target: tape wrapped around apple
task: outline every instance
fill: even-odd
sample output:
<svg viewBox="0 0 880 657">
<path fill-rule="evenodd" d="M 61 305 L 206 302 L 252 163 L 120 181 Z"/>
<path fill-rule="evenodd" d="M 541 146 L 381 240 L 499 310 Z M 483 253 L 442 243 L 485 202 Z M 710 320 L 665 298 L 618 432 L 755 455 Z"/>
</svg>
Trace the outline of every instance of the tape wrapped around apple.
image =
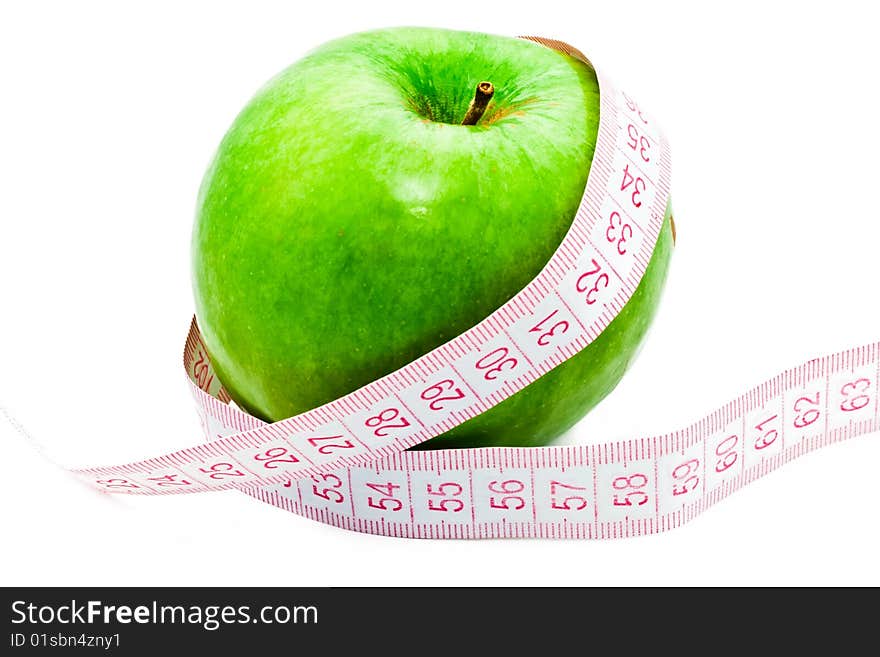
<svg viewBox="0 0 880 657">
<path fill-rule="evenodd" d="M 476 325 L 529 283 L 551 257 L 570 226 L 583 193 L 594 150 L 599 116 L 599 88 L 594 71 L 586 62 L 530 41 L 502 36 L 424 28 L 394 28 L 351 35 L 320 46 L 267 83 L 238 115 L 219 147 L 200 188 L 192 246 L 196 316 L 217 375 L 238 406 L 263 420 L 278 421 L 334 400 L 401 367 Z M 645 274 L 628 303 L 600 335 L 582 351 L 499 404 L 419 447 L 535 446 L 550 443 L 590 411 L 617 385 L 635 356 L 657 309 L 673 249 L 670 207 Z"/>
</svg>

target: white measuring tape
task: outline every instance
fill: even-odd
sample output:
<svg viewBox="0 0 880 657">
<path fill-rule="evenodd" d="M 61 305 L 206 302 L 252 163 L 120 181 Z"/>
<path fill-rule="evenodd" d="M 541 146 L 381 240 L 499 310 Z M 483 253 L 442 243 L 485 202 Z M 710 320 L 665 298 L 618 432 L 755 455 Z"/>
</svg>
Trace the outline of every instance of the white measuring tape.
<svg viewBox="0 0 880 657">
<path fill-rule="evenodd" d="M 597 144 L 583 198 L 567 235 L 543 270 L 527 287 L 475 327 L 406 366 L 350 394 L 292 418 L 268 424 L 237 409 L 215 375 L 194 320 L 185 346 L 184 363 L 208 443 L 126 465 L 71 470 L 91 485 L 110 493 L 155 495 L 237 488 L 263 501 L 322 522 L 353 530 L 394 536 L 443 538 L 540 537 L 608 538 L 651 533 L 678 526 L 733 491 L 795 457 L 829 443 L 880 430 L 880 342 L 812 361 L 781 373 L 685 429 L 664 435 L 598 445 L 533 448 L 487 448 L 405 452 L 501 402 L 590 344 L 623 308 L 643 276 L 661 228 L 669 196 L 670 156 L 664 137 L 633 100 L 597 72 L 601 95 Z M 587 61 L 580 52 L 561 42 L 531 39 Z"/>
</svg>

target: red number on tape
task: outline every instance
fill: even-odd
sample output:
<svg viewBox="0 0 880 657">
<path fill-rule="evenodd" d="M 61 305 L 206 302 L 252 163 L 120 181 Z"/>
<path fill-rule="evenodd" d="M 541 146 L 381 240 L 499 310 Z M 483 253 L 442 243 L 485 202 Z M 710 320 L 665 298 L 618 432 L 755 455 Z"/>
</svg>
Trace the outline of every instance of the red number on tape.
<svg viewBox="0 0 880 657">
<path fill-rule="evenodd" d="M 349 449 L 354 448 L 355 445 L 349 440 L 342 440 L 342 435 L 336 435 L 332 436 L 320 437 L 317 436 L 308 438 L 308 441 L 312 446 L 317 448 L 317 451 L 321 454 L 328 455 L 333 453 L 337 449 Z M 333 440 L 338 442 L 318 445 L 319 442 Z"/>
<path fill-rule="evenodd" d="M 556 493 L 564 493 L 570 491 L 585 491 L 589 489 L 553 480 L 550 483 L 551 507 L 555 509 L 579 511 L 585 509 L 589 503 L 585 497 L 578 495 L 570 495 L 560 499 Z M 565 489 L 560 491 L 559 489 Z"/>
<path fill-rule="evenodd" d="M 220 480 L 229 477 L 241 477 L 246 476 L 244 472 L 236 468 L 232 463 L 224 462 L 220 462 L 214 464 L 207 468 L 203 467 L 199 467 L 199 471 L 209 475 L 210 479 Z"/>
<path fill-rule="evenodd" d="M 629 138 L 628 144 L 631 149 L 639 153 L 643 161 L 647 163 L 650 162 L 650 157 L 648 154 L 651 144 L 647 137 L 643 135 L 640 135 L 638 130 L 634 124 L 630 123 L 627 127 L 627 130 Z"/>
<path fill-rule="evenodd" d="M 463 501 L 456 498 L 463 493 L 463 488 L 460 484 L 453 482 L 445 482 L 438 485 L 436 491 L 430 483 L 427 484 L 427 494 L 443 499 L 436 500 L 433 498 L 428 498 L 428 509 L 433 511 L 448 512 L 460 512 L 464 509 L 465 505 Z"/>
<path fill-rule="evenodd" d="M 680 484 L 673 483 L 673 495 L 676 496 L 688 493 L 696 489 L 699 485 L 699 478 L 695 473 L 700 469 L 700 461 L 697 459 L 691 459 L 679 465 L 673 470 L 672 475 L 673 479 L 677 480 Z"/>
<path fill-rule="evenodd" d="M 724 472 L 735 464 L 738 458 L 738 454 L 735 450 L 738 443 L 738 435 L 731 435 L 719 444 L 715 450 L 716 456 L 720 457 L 715 466 L 715 471 L 718 473 Z"/>
<path fill-rule="evenodd" d="M 633 176 L 628 169 L 629 165 L 627 164 L 624 169 L 620 191 L 625 191 L 630 185 L 634 185 L 634 190 L 631 195 L 631 201 L 634 207 L 638 208 L 642 206 L 642 202 L 639 198 L 640 194 L 646 190 L 646 182 L 639 176 Z"/>
<path fill-rule="evenodd" d="M 607 288 L 610 282 L 608 274 L 601 271 L 601 266 L 595 259 L 591 259 L 592 267 L 589 271 L 584 273 L 577 279 L 576 286 L 577 291 L 582 293 L 586 292 L 585 299 L 588 306 L 596 303 L 595 295 L 602 289 Z M 589 288 L 590 282 L 590 277 L 596 276 L 593 286 Z"/>
<path fill-rule="evenodd" d="M 388 429 L 403 428 L 410 426 L 410 422 L 404 417 L 400 417 L 400 411 L 396 408 L 389 408 L 382 411 L 377 415 L 369 418 L 365 421 L 365 425 L 374 429 L 373 434 L 379 437 L 388 437 Z M 398 423 L 393 421 L 399 419 Z"/>
<path fill-rule="evenodd" d="M 270 448 L 263 452 L 253 456 L 255 460 L 262 463 L 266 469 L 276 469 L 279 463 L 298 463 L 301 461 L 293 455 L 287 448 L 283 447 Z"/>
<path fill-rule="evenodd" d="M 820 406 L 820 392 L 815 392 L 815 401 L 811 397 L 805 396 L 800 397 L 795 401 L 794 410 L 796 415 L 793 422 L 795 428 L 804 428 L 813 424 L 819 419 L 820 415 L 819 404 Z"/>
<path fill-rule="evenodd" d="M 557 330 L 564 334 L 569 328 L 569 322 L 565 320 L 558 321 L 545 331 L 545 324 L 551 320 L 560 310 L 557 308 L 540 322 L 529 330 L 530 333 L 535 332 L 539 333 L 537 340 L 538 346 L 548 346 L 551 338 L 555 336 Z"/>
<path fill-rule="evenodd" d="M 368 505 L 382 510 L 396 512 L 402 510 L 403 506 L 403 502 L 394 496 L 394 491 L 401 486 L 389 482 L 384 484 L 367 483 L 366 486 L 383 496 L 378 498 L 378 502 L 373 496 L 368 496 Z"/>
<path fill-rule="evenodd" d="M 609 243 L 616 243 L 617 247 L 617 253 L 620 255 L 625 255 L 627 250 L 625 245 L 628 239 L 632 239 L 633 233 L 631 225 L 623 222 L 621 216 L 617 211 L 613 211 L 610 215 L 609 220 L 609 225 L 606 231 L 606 238 Z"/>
<path fill-rule="evenodd" d="M 339 477 L 331 473 L 323 473 L 311 477 L 314 482 L 313 491 L 315 495 L 329 501 L 336 503 L 342 503 L 346 497 L 337 489 L 342 487 L 343 483 Z M 329 486 L 322 485 L 329 481 Z M 321 490 L 319 490 L 319 485 L 321 485 Z"/>
<path fill-rule="evenodd" d="M 618 491 L 631 491 L 626 493 L 615 493 L 612 501 L 615 506 L 641 506 L 645 504 L 649 501 L 649 497 L 647 493 L 638 489 L 644 488 L 648 482 L 647 476 L 641 473 L 636 473 L 629 476 L 620 476 L 615 478 L 612 483 L 612 487 Z M 623 494 L 623 499 L 618 496 Z"/>
<path fill-rule="evenodd" d="M 107 488 L 123 488 L 132 489 L 141 488 L 140 486 L 125 479 L 117 478 L 112 478 L 104 480 L 98 480 L 95 482 Z"/>
<path fill-rule="evenodd" d="M 456 387 L 454 382 L 450 379 L 445 379 L 423 391 L 419 396 L 426 401 L 430 401 L 429 408 L 435 411 L 439 411 L 445 409 L 441 402 L 459 400 L 465 397 L 465 393 L 460 388 Z"/>
<path fill-rule="evenodd" d="M 525 484 L 519 480 L 509 479 L 502 482 L 495 480 L 491 481 L 488 485 L 490 491 L 504 496 L 498 498 L 494 496 L 490 497 L 490 506 L 494 508 L 513 510 L 518 510 L 525 507 L 525 499 L 521 496 L 514 494 L 522 492 L 525 488 Z"/>
<path fill-rule="evenodd" d="M 870 402 L 870 396 L 866 393 L 870 389 L 871 383 L 869 379 L 864 378 L 860 378 L 852 382 L 847 383 L 843 385 L 840 392 L 845 398 L 840 407 L 842 411 L 849 412 L 856 411 L 866 407 Z"/>
<path fill-rule="evenodd" d="M 172 473 L 161 477 L 148 477 L 147 480 L 157 482 L 157 486 L 169 486 L 192 485 L 192 482 L 186 479 L 180 478 L 179 480 L 177 474 Z"/>
<path fill-rule="evenodd" d="M 198 353 L 198 357 L 196 361 L 193 365 L 193 372 L 194 380 L 201 389 L 208 392 L 213 380 L 213 375 L 209 375 L 210 368 L 207 356 L 203 350 L 199 349 Z"/>
<path fill-rule="evenodd" d="M 500 347 L 482 357 L 475 363 L 475 368 L 482 370 L 486 370 L 483 377 L 487 380 L 495 380 L 502 371 L 516 368 L 518 363 L 517 359 L 513 357 L 509 357 L 509 351 L 507 347 Z"/>
<path fill-rule="evenodd" d="M 764 427 L 769 423 L 778 418 L 778 415 L 773 414 L 755 426 L 755 427 L 759 432 L 765 432 L 755 441 L 754 446 L 756 450 L 761 450 L 766 448 L 773 444 L 778 437 L 778 431 L 772 428 L 764 431 Z"/>
<path fill-rule="evenodd" d="M 647 125 L 648 123 L 647 119 L 643 116 L 642 112 L 636 103 L 625 93 L 621 92 L 623 96 L 628 109 L 632 112 L 636 113 L 642 122 Z"/>
</svg>

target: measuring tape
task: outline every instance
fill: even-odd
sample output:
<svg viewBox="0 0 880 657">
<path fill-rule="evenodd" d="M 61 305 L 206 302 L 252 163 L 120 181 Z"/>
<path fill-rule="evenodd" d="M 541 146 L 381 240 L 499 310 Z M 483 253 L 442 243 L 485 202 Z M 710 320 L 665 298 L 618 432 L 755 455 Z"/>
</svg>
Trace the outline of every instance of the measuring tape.
<svg viewBox="0 0 880 657">
<path fill-rule="evenodd" d="M 87 483 L 109 493 L 162 495 L 236 488 L 267 503 L 322 522 L 352 530 L 403 537 L 438 538 L 538 537 L 605 538 L 653 533 L 678 526 L 732 492 L 795 457 L 829 443 L 880 429 L 880 342 L 814 360 L 781 373 L 685 429 L 663 435 L 597 445 L 532 448 L 485 448 L 426 451 L 405 451 L 491 408 L 583 349 L 604 330 L 631 297 L 643 275 L 661 229 L 669 196 L 670 154 L 663 135 L 632 98 L 597 72 L 600 89 L 600 117 L 596 147 L 583 197 L 569 231 L 546 266 L 528 286 L 473 328 L 402 368 L 343 397 L 296 416 L 269 425 L 237 408 L 216 376 L 194 318 L 185 346 L 184 363 L 207 443 L 130 464 L 70 470 Z M 589 63 L 582 53 L 560 41 L 525 37 Z"/>
</svg>

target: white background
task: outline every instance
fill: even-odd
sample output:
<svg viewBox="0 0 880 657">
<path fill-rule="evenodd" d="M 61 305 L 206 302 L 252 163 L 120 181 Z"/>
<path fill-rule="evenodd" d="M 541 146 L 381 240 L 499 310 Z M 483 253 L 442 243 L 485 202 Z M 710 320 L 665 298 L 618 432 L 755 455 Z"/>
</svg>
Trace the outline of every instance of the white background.
<svg viewBox="0 0 880 657">
<path fill-rule="evenodd" d="M 0 22 L 0 399 L 60 461 L 75 465 L 119 462 L 191 444 L 198 440 L 198 426 L 178 356 L 193 309 L 189 280 L 189 240 L 197 186 L 213 150 L 236 113 L 262 83 L 307 50 L 330 38 L 373 27 L 412 24 L 558 37 L 576 45 L 636 96 L 663 124 L 673 147 L 673 194 L 680 237 L 662 309 L 639 360 L 614 394 L 578 426 L 573 440 L 610 440 L 682 426 L 778 371 L 815 356 L 880 339 L 878 284 L 880 136 L 878 16 L 864 3 L 734 3 L 726 10 L 703 3 L 615 2 L 465 2 L 273 3 L 248 1 L 236 3 L 46 3 L 3 3 Z M 880 452 L 877 434 L 806 456 L 742 490 L 681 529 L 657 536 L 606 542 L 497 541 L 471 542 L 409 541 L 349 533 L 285 513 L 233 492 L 167 498 L 123 499 L 92 493 L 43 460 L 21 437 L 0 420 L 0 584 L 183 585 L 411 585 L 880 584 L 877 477 Z"/>
</svg>

